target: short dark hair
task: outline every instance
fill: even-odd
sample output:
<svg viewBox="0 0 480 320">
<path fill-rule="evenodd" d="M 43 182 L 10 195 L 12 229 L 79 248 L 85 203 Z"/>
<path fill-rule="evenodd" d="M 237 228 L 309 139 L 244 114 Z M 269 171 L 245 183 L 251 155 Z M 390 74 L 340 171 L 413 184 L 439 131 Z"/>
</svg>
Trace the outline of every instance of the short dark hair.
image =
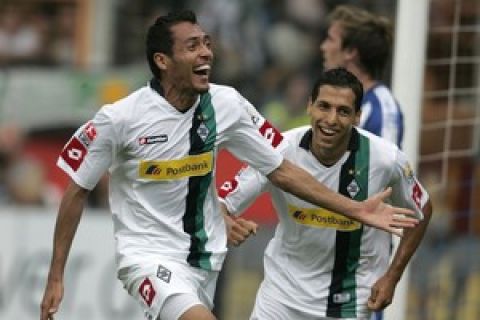
<svg viewBox="0 0 480 320">
<path fill-rule="evenodd" d="M 193 24 L 197 24 L 197 19 L 195 13 L 189 10 L 183 10 L 168 13 L 167 15 L 159 16 L 153 24 L 148 29 L 146 37 L 146 54 L 148 63 L 151 71 L 156 78 L 160 79 L 161 75 L 160 70 L 155 63 L 154 58 L 154 54 L 160 52 L 172 57 L 173 51 L 173 42 L 174 42 L 171 30 L 171 27 L 182 22 L 189 22 Z"/>
<path fill-rule="evenodd" d="M 355 112 L 359 112 L 362 104 L 363 96 L 363 86 L 356 76 L 341 66 L 340 68 L 334 68 L 323 72 L 317 80 L 314 85 L 311 94 L 311 101 L 313 102 L 317 99 L 319 92 L 321 86 L 328 85 L 344 88 L 348 88 L 352 90 L 355 96 L 355 100 L 354 102 L 355 108 Z"/>
<path fill-rule="evenodd" d="M 381 77 L 392 53 L 393 39 L 393 27 L 389 19 L 383 16 L 375 15 L 367 11 L 353 6 L 345 5 L 340 5 L 335 8 L 333 12 L 329 15 L 328 20 L 330 25 L 334 22 L 339 22 L 342 28 L 342 48 L 357 49 L 360 61 L 360 67 L 371 76 L 375 78 Z"/>
</svg>

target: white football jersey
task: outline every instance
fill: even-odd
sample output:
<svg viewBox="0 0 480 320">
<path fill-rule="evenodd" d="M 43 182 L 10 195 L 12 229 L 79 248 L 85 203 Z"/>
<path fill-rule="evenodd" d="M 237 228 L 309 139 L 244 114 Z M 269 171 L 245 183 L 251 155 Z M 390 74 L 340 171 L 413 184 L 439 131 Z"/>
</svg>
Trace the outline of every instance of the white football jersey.
<svg viewBox="0 0 480 320">
<path fill-rule="evenodd" d="M 268 244 L 264 257 L 265 279 L 258 294 L 262 295 L 262 290 L 270 290 L 265 296 L 274 297 L 279 302 L 314 318 L 322 317 L 345 318 L 367 317 L 367 302 L 372 284 L 387 270 L 391 245 L 390 234 L 367 226 L 321 207 L 317 207 L 275 187 L 259 172 L 251 168 L 246 168 L 234 180 L 224 185 L 223 200 L 230 212 L 238 215 L 263 191 L 270 192 L 279 220 L 274 237 Z M 327 187 L 353 199 L 361 201 L 391 185 L 393 192 L 389 200 L 394 205 L 413 209 L 419 219 L 423 218 L 422 209 L 428 199 L 428 194 L 417 180 L 406 159 L 406 155 L 393 144 L 364 130 L 354 128 L 348 150 L 337 163 L 329 167 L 322 165 L 309 150 L 312 134 L 309 125 L 289 131 L 283 135 L 289 146 L 284 152 L 284 157 L 306 170 Z"/>
<path fill-rule="evenodd" d="M 230 87 L 211 84 L 209 91 L 200 95 L 194 106 L 185 112 L 180 112 L 166 101 L 154 81 L 112 105 L 106 105 L 86 124 L 80 127 L 64 148 L 57 163 L 80 187 L 92 189 L 107 169 L 109 170 L 109 192 L 110 206 L 113 216 L 118 269 L 145 262 L 160 261 L 162 257 L 184 261 L 193 266 L 208 270 L 220 270 L 226 251 L 226 240 L 224 220 L 219 210 L 215 185 L 215 161 L 219 148 L 226 148 L 241 160 L 247 162 L 264 174 L 268 174 L 280 165 L 283 158 L 259 132 L 275 140 L 281 139 L 248 101 L 234 89 Z"/>
</svg>

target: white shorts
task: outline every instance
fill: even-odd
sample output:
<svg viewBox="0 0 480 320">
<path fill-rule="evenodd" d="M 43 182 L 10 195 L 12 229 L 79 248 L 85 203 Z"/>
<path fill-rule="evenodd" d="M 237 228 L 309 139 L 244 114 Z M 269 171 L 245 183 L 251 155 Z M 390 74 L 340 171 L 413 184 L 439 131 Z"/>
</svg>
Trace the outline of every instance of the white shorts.
<svg viewBox="0 0 480 320">
<path fill-rule="evenodd" d="M 292 319 L 299 320 L 337 320 L 340 318 L 337 318 L 314 316 L 293 308 L 282 303 L 276 299 L 275 295 L 270 295 L 267 288 L 268 286 L 264 280 L 262 282 L 257 294 L 255 304 L 251 315 L 250 320 L 288 320 Z M 370 320 L 370 315 L 366 317 L 350 318 L 341 318 L 341 320 Z"/>
<path fill-rule="evenodd" d="M 155 320 L 159 317 L 163 320 L 176 320 L 191 307 L 195 305 L 202 305 L 211 310 L 213 307 L 213 299 L 218 275 L 218 271 L 208 271 L 192 267 L 185 262 L 181 262 L 168 260 L 163 260 L 161 263 L 148 265 L 134 265 L 119 271 L 118 276 L 127 291 L 143 308 L 146 319 L 151 320 Z"/>
</svg>

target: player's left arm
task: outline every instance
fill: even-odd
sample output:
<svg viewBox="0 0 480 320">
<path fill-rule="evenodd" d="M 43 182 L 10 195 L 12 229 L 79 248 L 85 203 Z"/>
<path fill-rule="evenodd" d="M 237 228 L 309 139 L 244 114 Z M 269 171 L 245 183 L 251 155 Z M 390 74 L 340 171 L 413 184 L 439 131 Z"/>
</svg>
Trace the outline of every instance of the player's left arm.
<svg viewBox="0 0 480 320">
<path fill-rule="evenodd" d="M 417 249 L 425 233 L 432 215 L 432 204 L 426 191 L 417 179 L 403 153 L 400 153 L 399 158 L 394 175 L 396 180 L 393 186 L 394 191 L 392 196 L 395 204 L 402 203 L 406 204 L 417 212 L 418 218 L 423 218 L 418 225 L 413 228 L 405 228 L 401 239 L 392 261 L 386 273 L 376 282 L 372 288 L 371 295 L 368 302 L 369 309 L 374 310 L 382 310 L 392 302 L 396 286 L 403 274 L 405 269 L 411 258 Z"/>
<path fill-rule="evenodd" d="M 423 220 L 414 228 L 404 229 L 404 234 L 400 241 L 392 262 L 386 273 L 379 279 L 377 281 L 372 288 L 371 295 L 368 302 L 369 309 L 374 310 L 381 310 L 391 304 L 396 286 L 401 278 L 407 265 L 420 243 L 425 233 L 428 224 L 432 215 L 432 206 L 429 199 L 422 211 L 424 216 Z"/>
</svg>

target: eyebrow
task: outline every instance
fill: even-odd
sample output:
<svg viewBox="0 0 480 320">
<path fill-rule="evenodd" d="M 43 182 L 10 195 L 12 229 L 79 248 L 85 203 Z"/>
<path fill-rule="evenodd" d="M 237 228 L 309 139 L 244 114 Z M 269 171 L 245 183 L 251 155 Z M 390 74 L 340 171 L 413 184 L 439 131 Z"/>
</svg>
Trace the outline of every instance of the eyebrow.
<svg viewBox="0 0 480 320">
<path fill-rule="evenodd" d="M 194 36 L 190 37 L 185 40 L 184 42 L 188 42 L 200 40 L 211 40 L 211 36 L 207 34 L 202 34 L 204 35 Z"/>
</svg>

